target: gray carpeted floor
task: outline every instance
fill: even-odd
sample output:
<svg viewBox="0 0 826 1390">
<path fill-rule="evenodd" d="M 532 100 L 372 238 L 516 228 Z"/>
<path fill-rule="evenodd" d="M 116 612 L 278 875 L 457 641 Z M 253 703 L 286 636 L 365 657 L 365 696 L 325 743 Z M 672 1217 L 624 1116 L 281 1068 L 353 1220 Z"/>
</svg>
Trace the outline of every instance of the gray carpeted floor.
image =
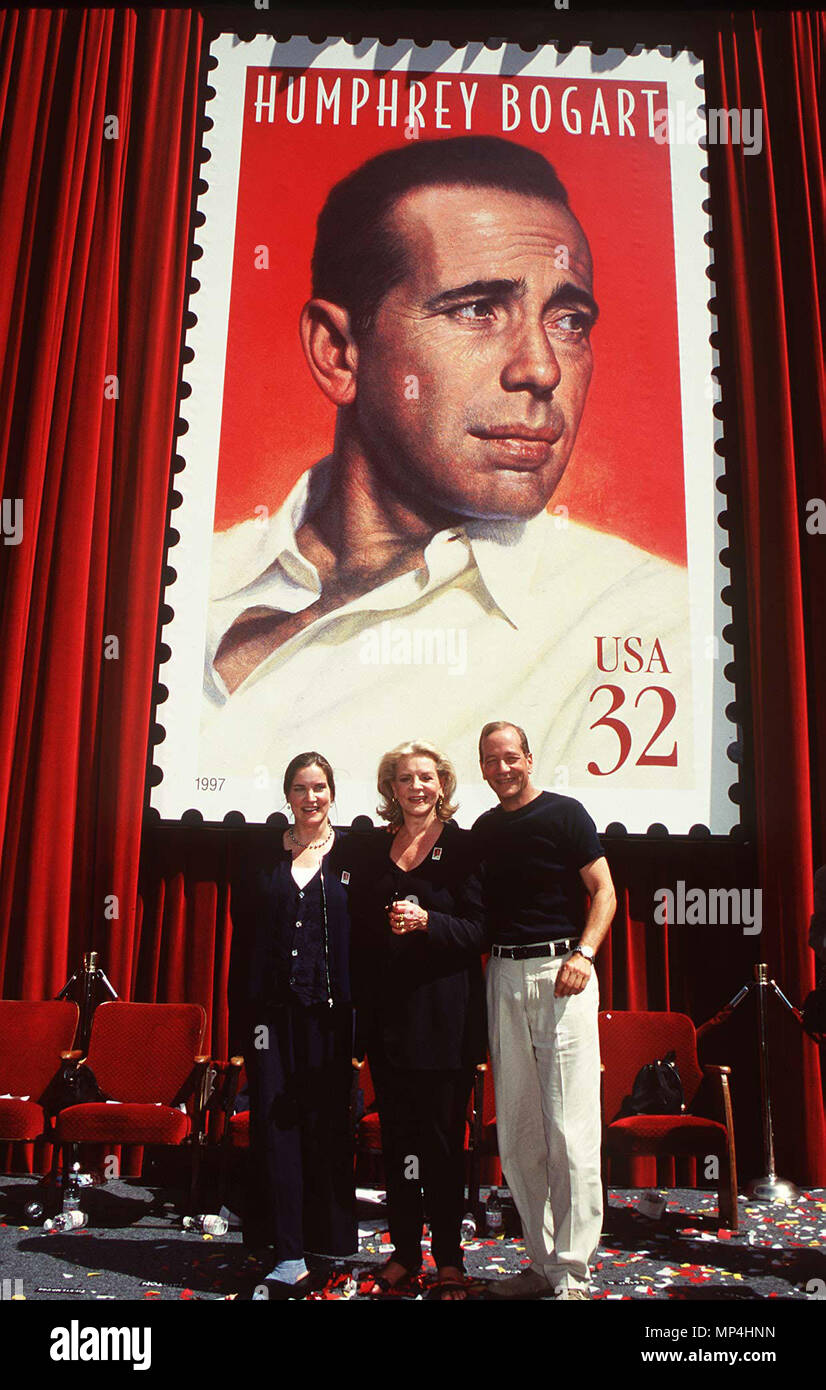
<svg viewBox="0 0 826 1390">
<path fill-rule="evenodd" d="M 32 1188 L 32 1179 L 0 1177 L 0 1294 L 4 1299 L 59 1300 L 78 1304 L 92 1300 L 221 1300 L 245 1296 L 268 1267 L 243 1247 L 239 1229 L 214 1237 L 184 1230 L 171 1205 L 162 1209 L 168 1193 L 121 1181 L 83 1190 L 83 1205 L 91 1218 L 88 1226 L 65 1234 L 25 1225 L 21 1210 Z M 826 1296 L 826 1192 L 810 1191 L 791 1207 L 765 1207 L 740 1199 L 740 1231 L 718 1233 L 714 1194 L 683 1189 L 667 1191 L 667 1211 L 656 1220 L 639 1212 L 640 1191 L 611 1190 L 611 1209 L 593 1274 L 593 1298 L 678 1300 L 807 1299 Z M 381 1194 L 364 1192 L 359 1203 L 360 1247 L 357 1259 L 317 1267 L 313 1299 L 363 1299 L 360 1274 L 379 1266 L 390 1254 Z M 467 1273 L 484 1281 L 520 1270 L 527 1262 L 522 1241 L 505 1235 L 492 1239 L 482 1236 L 465 1244 Z M 434 1268 L 426 1241 L 424 1277 L 415 1288 L 395 1299 L 426 1299 Z"/>
</svg>

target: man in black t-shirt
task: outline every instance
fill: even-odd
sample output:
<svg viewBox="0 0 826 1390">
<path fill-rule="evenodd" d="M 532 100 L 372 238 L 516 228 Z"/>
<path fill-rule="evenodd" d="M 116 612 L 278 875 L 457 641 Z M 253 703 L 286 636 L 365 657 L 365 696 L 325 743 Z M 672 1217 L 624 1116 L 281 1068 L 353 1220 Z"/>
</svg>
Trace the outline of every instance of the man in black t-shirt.
<svg viewBox="0 0 826 1390">
<path fill-rule="evenodd" d="M 491 1295 L 510 1298 L 540 1297 L 553 1292 L 562 1299 L 589 1298 L 589 1270 L 598 1244 L 602 1223 L 600 1079 L 597 1021 L 598 991 L 593 959 L 614 915 L 617 898 L 592 818 L 576 800 L 537 789 L 531 782 L 532 760 L 524 730 L 500 720 L 483 728 L 479 746 L 482 773 L 501 803 L 478 818 L 473 831 L 482 863 L 487 932 L 492 945 L 487 975 L 489 1036 L 495 1086 L 499 1150 L 503 1170 L 520 1215 L 530 1267 L 513 1277 L 490 1282 Z M 592 901 L 585 919 L 583 885 Z"/>
</svg>

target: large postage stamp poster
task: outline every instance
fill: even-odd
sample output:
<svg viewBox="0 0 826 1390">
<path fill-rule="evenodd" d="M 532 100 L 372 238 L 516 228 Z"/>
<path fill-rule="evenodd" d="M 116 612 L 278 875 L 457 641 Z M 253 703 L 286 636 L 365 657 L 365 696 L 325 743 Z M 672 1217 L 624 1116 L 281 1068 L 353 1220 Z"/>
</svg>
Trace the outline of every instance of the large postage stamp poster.
<svg viewBox="0 0 826 1390">
<path fill-rule="evenodd" d="M 716 457 L 708 204 L 701 139 L 702 67 L 691 54 L 470 46 L 242 40 L 225 35 L 213 43 L 205 183 L 198 204 L 198 290 L 191 296 L 183 454 L 167 602 L 175 614 L 162 633 L 171 654 L 159 670 L 168 695 L 156 714 L 164 728 L 151 804 L 167 819 L 194 808 L 214 822 L 233 809 L 258 822 L 282 807 L 282 771 L 293 754 L 318 749 L 336 769 L 336 822 L 374 811 L 376 768 L 384 751 L 413 738 L 436 744 L 455 764 L 465 825 L 492 801 L 478 769 L 477 740 L 484 722 L 506 718 L 527 730 L 539 785 L 581 798 L 601 829 L 615 821 L 637 834 L 657 822 L 680 834 L 699 823 L 723 834 L 738 820 L 731 787 L 727 621 Z"/>
</svg>

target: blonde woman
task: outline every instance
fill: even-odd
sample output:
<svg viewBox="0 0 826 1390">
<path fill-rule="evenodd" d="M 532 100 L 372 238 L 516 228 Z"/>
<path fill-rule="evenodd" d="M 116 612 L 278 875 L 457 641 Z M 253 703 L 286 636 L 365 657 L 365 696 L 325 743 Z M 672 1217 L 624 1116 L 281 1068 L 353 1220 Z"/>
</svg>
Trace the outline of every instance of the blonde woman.
<svg viewBox="0 0 826 1390">
<path fill-rule="evenodd" d="M 459 1237 L 464 1201 L 464 1142 L 465 1118 L 475 1062 L 485 1059 L 485 1012 L 480 956 L 483 938 L 481 897 L 473 863 L 470 834 L 454 825 L 456 777 L 449 760 L 430 744 L 418 741 L 400 745 L 382 758 L 378 771 L 379 813 L 388 825 L 365 836 L 351 899 L 353 981 L 359 1031 L 374 1081 L 381 1125 L 390 1234 L 395 1250 L 370 1290 L 378 1294 L 402 1290 L 414 1283 L 421 1267 L 423 1219 L 429 1220 L 438 1275 L 434 1291 L 446 1301 L 467 1297 Z M 441 945 L 436 937 L 441 926 L 466 946 Z"/>
</svg>

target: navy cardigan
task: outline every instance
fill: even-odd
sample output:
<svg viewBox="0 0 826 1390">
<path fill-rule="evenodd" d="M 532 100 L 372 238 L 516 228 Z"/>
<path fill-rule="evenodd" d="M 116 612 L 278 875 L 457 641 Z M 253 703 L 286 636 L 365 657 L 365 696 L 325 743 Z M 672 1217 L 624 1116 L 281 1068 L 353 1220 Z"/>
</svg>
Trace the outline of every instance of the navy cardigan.
<svg viewBox="0 0 826 1390">
<path fill-rule="evenodd" d="M 273 921 L 285 908 L 292 854 L 282 846 L 280 831 L 262 841 L 252 842 L 238 855 L 232 877 L 231 911 L 233 934 L 228 990 L 231 1050 L 241 1050 L 249 1021 L 261 1018 L 261 1012 L 280 1002 L 277 997 L 273 948 Z M 327 958 L 331 992 L 334 1004 L 350 1006 L 351 997 L 349 961 L 350 941 L 350 917 L 348 905 L 348 845 L 353 837 L 337 831 L 334 844 L 321 865 L 327 913 Z"/>
</svg>

